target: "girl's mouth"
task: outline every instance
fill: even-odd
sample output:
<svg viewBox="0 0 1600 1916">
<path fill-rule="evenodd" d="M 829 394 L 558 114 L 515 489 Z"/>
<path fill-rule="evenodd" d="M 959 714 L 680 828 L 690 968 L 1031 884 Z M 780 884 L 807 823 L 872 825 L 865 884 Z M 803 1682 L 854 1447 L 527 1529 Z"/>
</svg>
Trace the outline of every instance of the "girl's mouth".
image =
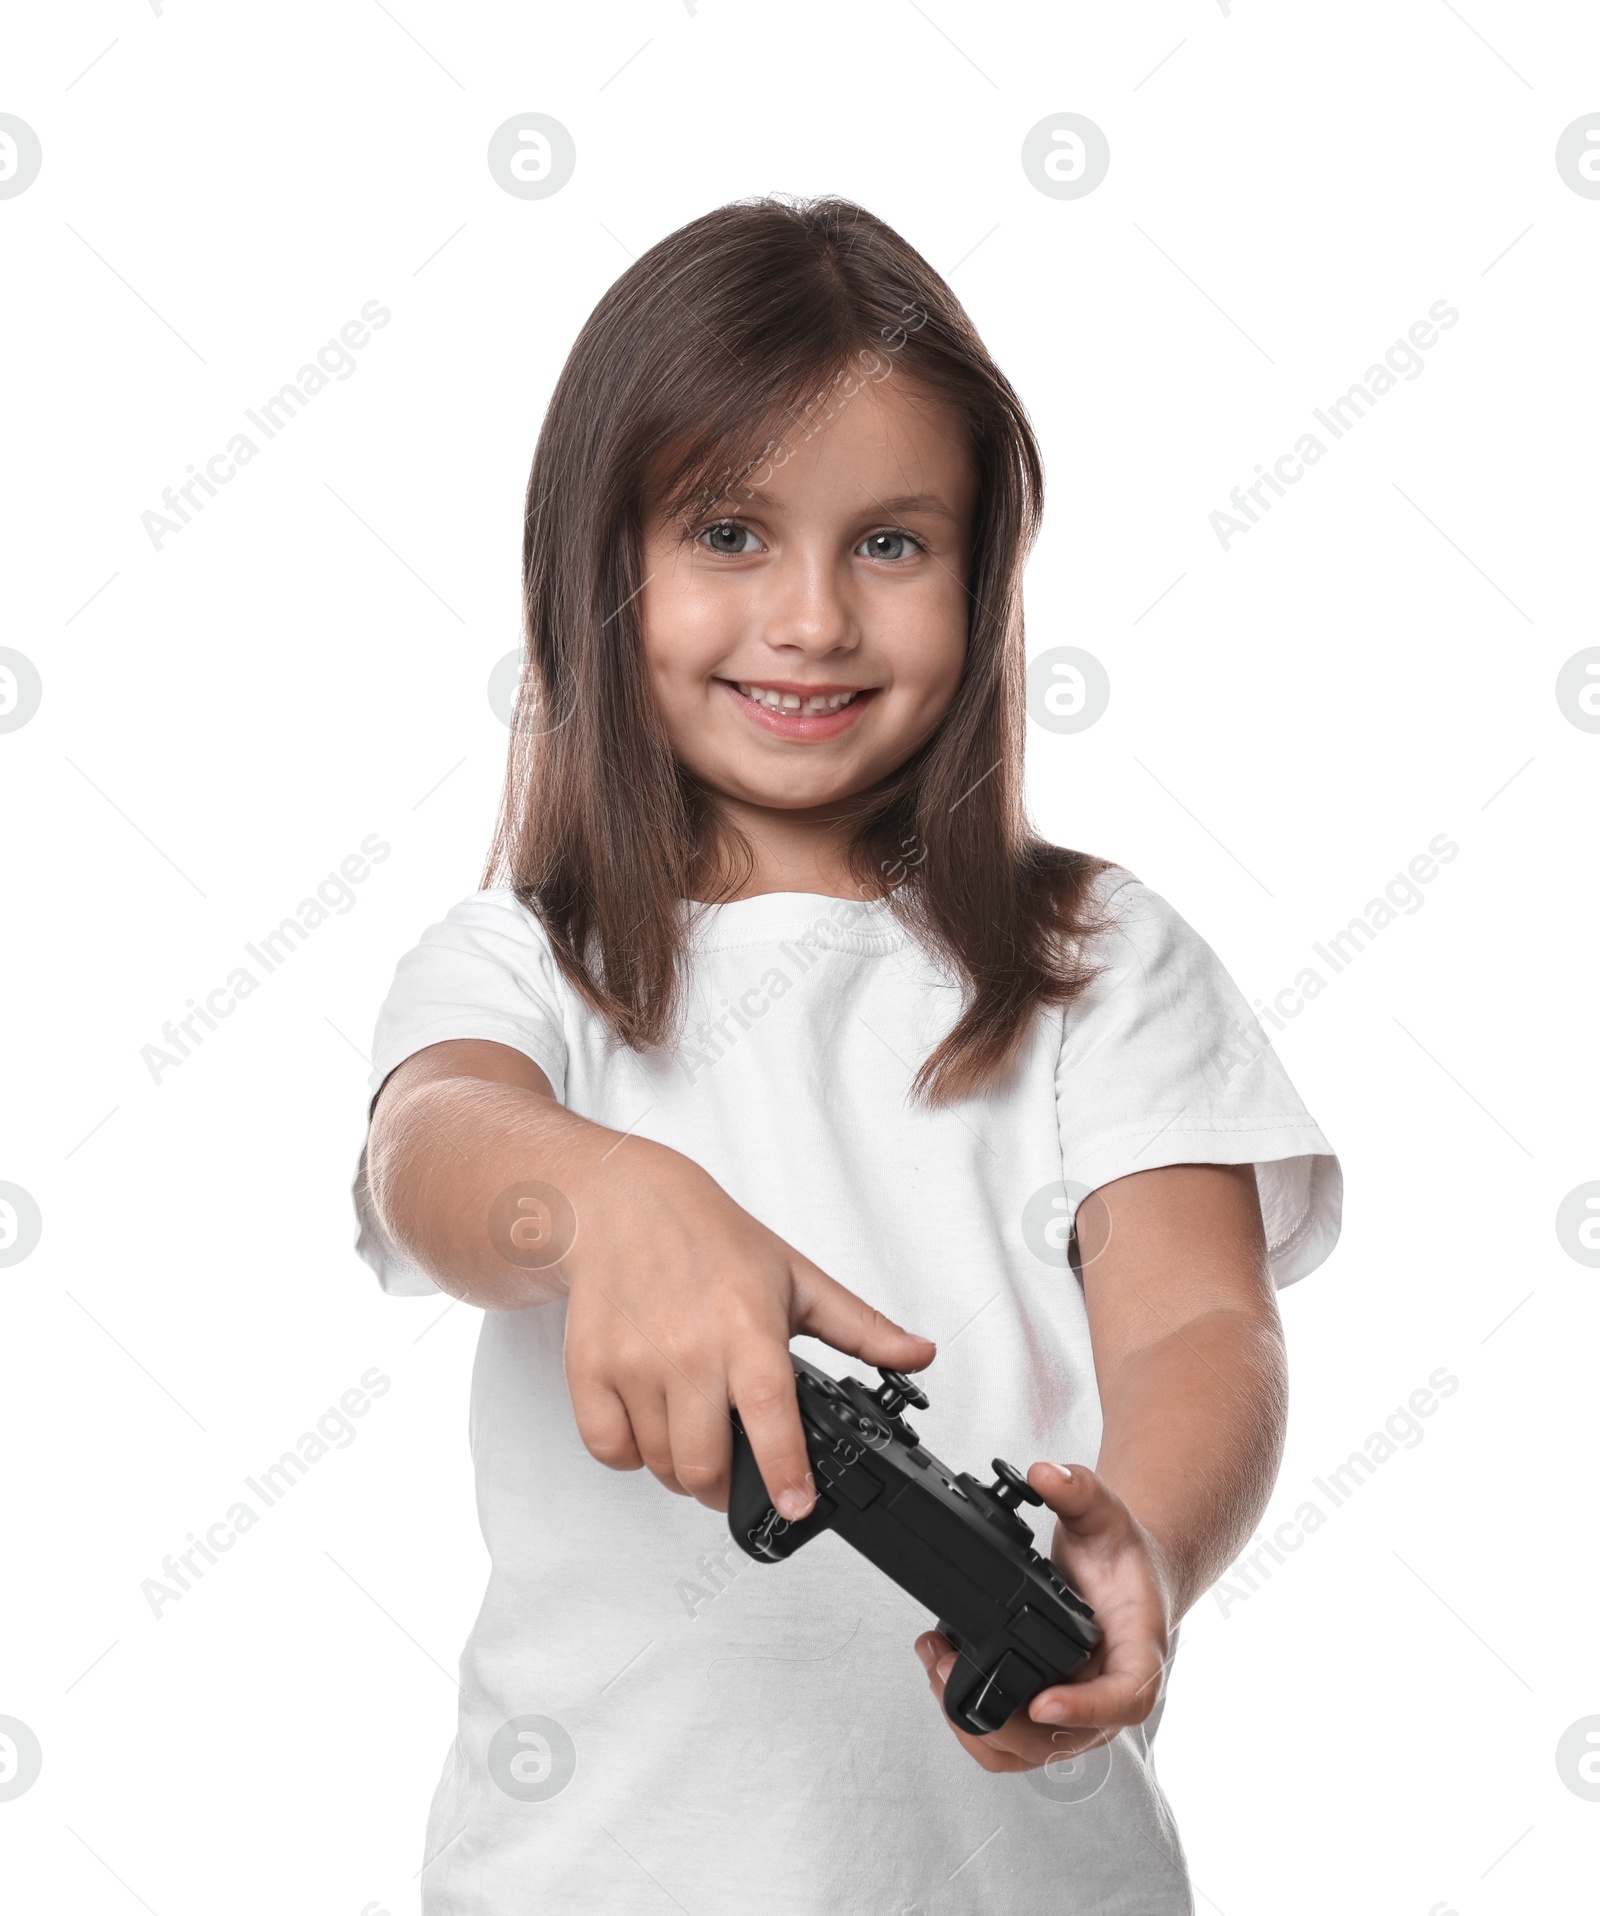
<svg viewBox="0 0 1600 1916">
<path fill-rule="evenodd" d="M 874 687 L 849 687 L 837 684 L 808 685 L 792 682 L 719 681 L 748 719 L 770 734 L 798 740 L 832 739 L 850 728 L 878 690 Z"/>
</svg>

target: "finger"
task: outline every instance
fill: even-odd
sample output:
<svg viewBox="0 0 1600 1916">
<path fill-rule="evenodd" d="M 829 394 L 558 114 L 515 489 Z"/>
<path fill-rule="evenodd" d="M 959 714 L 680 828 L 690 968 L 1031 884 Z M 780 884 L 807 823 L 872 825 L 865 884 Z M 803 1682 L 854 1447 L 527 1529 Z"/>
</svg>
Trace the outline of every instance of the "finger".
<svg viewBox="0 0 1600 1916">
<path fill-rule="evenodd" d="M 840 1351 L 876 1366 L 912 1371 L 922 1369 L 932 1362 L 937 1350 L 931 1340 L 901 1327 L 797 1253 L 794 1260 L 795 1329 L 816 1337 Z"/>
<path fill-rule="evenodd" d="M 1144 1721 L 1156 1704 L 1167 1661 L 1159 1640 L 1152 1634 L 1112 1641 L 1103 1671 L 1085 1681 L 1053 1686 L 1038 1693 L 1029 1705 L 1029 1716 L 1037 1723 L 1115 1730 Z"/>
<path fill-rule="evenodd" d="M 926 1673 L 931 1674 L 940 1660 L 953 1653 L 953 1646 L 939 1631 L 927 1631 L 915 1640 L 914 1648 Z"/>
<path fill-rule="evenodd" d="M 1143 1534 L 1124 1502 L 1091 1471 L 1080 1465 L 1035 1464 L 1028 1479 L 1059 1519 L 1057 1545 L 1095 1604 L 1104 1635 L 1097 1651 L 1075 1681 L 1041 1692 L 1029 1707 L 1035 1722 L 1094 1726 L 1112 1730 L 1143 1721 L 1153 1709 L 1168 1658 L 1167 1633 L 1159 1592 L 1152 1586 L 1128 1588 L 1115 1568 L 1124 1549 Z"/>
<path fill-rule="evenodd" d="M 719 1391 L 714 1395 L 685 1384 L 668 1391 L 667 1406 L 672 1471 L 677 1482 L 698 1501 L 713 1509 L 726 1510 L 732 1447 L 732 1424 Z"/>
<path fill-rule="evenodd" d="M 569 1377 L 569 1386 L 574 1415 L 580 1437 L 589 1453 L 609 1468 L 622 1471 L 638 1470 L 643 1463 L 623 1401 L 616 1391 L 598 1382 Z"/>
<path fill-rule="evenodd" d="M 1043 1496 L 1045 1504 L 1073 1536 L 1087 1540 L 1126 1535 L 1133 1528 L 1125 1504 L 1086 1466 L 1036 1462 L 1028 1472 L 1028 1483 Z"/>
<path fill-rule="evenodd" d="M 689 1495 L 674 1473 L 667 1402 L 663 1392 L 646 1388 L 629 1392 L 625 1405 L 635 1440 L 646 1468 L 668 1489 L 679 1495 Z"/>
<path fill-rule="evenodd" d="M 815 1500 L 815 1487 L 797 1403 L 794 1373 L 786 1345 L 745 1355 L 729 1373 L 728 1392 L 737 1410 L 763 1481 L 779 1514 L 792 1522 L 808 1514 Z"/>
</svg>

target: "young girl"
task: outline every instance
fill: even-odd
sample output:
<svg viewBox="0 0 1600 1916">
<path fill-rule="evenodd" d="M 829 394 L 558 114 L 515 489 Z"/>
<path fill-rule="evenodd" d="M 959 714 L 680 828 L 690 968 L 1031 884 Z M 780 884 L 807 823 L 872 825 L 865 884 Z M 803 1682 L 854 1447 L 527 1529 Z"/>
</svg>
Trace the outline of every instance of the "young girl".
<svg viewBox="0 0 1600 1916">
<path fill-rule="evenodd" d="M 403 957 L 377 1024 L 371 1129 L 355 1183 L 361 1253 L 392 1293 L 445 1292 L 483 1308 L 470 1429 L 491 1582 L 463 1659 L 459 1730 L 433 1804 L 421 1882 L 428 1916 L 574 1912 L 887 1916 L 1063 1911 L 1162 1916 L 1192 1909 L 1182 1853 L 1150 1759 L 1177 1621 L 1249 1536 L 1273 1484 L 1286 1414 L 1283 1345 L 1272 1291 L 1322 1262 L 1338 1234 L 1340 1169 L 1269 1048 L 1241 1063 L 1246 1005 L 1207 944 L 1129 871 L 1040 841 L 1024 819 L 1021 567 L 1040 515 L 1041 462 L 1022 407 L 944 282 L 897 234 L 853 204 L 729 205 L 669 236 L 620 277 L 584 326 L 553 395 L 530 475 L 525 544 L 527 659 L 499 828 L 484 883 Z M 962 1469 L 1015 1458 L 1044 1500 L 1037 1539 L 1096 1609 L 1106 1639 L 1090 1666 L 985 1738 L 957 1733 L 939 1706 L 953 1651 L 908 1596 L 834 1536 L 770 1567 L 732 1546 L 725 1511 L 734 1407 L 781 1512 L 799 1517 L 814 1499 L 788 1355 L 791 1339 L 832 1373 L 926 1369 L 925 1443 Z"/>
</svg>

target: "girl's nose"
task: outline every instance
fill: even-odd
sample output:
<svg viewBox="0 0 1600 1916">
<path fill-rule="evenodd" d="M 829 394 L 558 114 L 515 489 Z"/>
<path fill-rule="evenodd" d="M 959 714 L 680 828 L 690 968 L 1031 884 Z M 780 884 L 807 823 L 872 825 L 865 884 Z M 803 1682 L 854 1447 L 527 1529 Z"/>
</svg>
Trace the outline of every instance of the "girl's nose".
<svg viewBox="0 0 1600 1916">
<path fill-rule="evenodd" d="M 771 593 L 765 609 L 764 636 L 769 645 L 794 649 L 810 656 L 821 656 L 857 644 L 858 635 L 847 583 L 830 557 L 822 554 L 794 553 L 768 575 Z"/>
</svg>

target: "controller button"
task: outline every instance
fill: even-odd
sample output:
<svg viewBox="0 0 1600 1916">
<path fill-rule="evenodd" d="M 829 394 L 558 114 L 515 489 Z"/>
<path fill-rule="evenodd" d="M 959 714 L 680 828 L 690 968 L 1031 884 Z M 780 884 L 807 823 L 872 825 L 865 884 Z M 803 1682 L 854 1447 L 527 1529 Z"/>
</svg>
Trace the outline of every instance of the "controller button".
<svg viewBox="0 0 1600 1916">
<path fill-rule="evenodd" d="M 1011 1636 L 1028 1649 L 1043 1657 L 1058 1670 L 1065 1673 L 1075 1669 L 1085 1655 L 1084 1649 L 1036 1610 L 1026 1606 L 1010 1620 L 1009 1629 Z"/>
</svg>

